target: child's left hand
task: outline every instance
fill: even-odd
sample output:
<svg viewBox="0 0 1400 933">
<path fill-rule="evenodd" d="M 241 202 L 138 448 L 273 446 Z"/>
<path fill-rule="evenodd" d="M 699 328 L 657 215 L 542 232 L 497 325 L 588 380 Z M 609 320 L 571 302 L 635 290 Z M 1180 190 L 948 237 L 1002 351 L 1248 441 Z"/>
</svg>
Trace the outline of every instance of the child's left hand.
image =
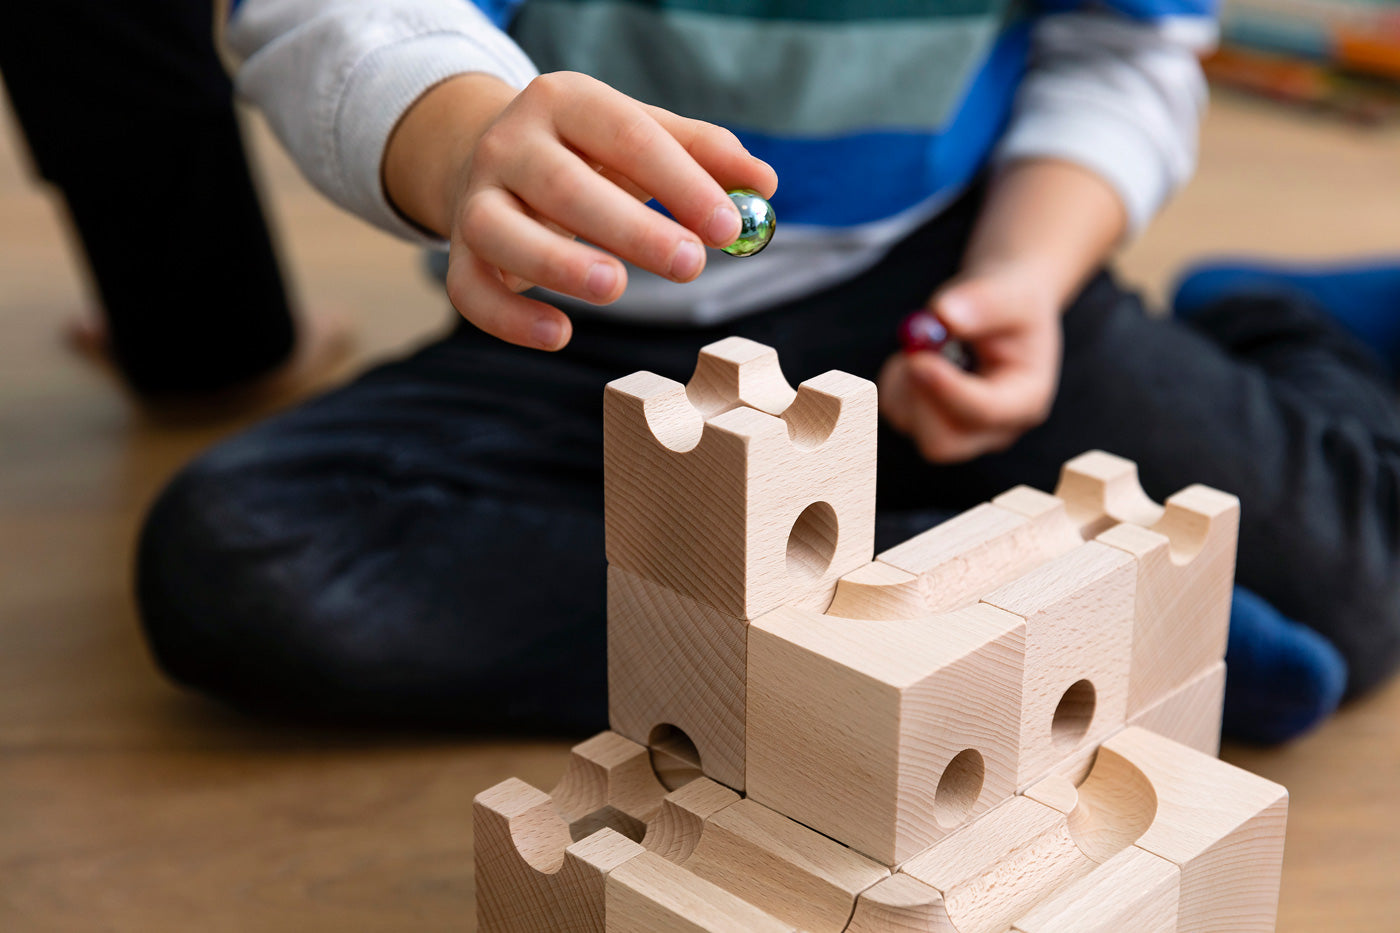
<svg viewBox="0 0 1400 933">
<path fill-rule="evenodd" d="M 902 353 L 889 359 L 879 379 L 881 409 L 894 428 L 910 436 L 924 457 L 938 463 L 958 462 L 1007 448 L 1027 430 L 1045 421 L 1055 396 L 1061 359 L 1060 304 L 1030 269 L 1010 265 L 966 272 L 934 296 L 929 305 L 954 337 L 971 348 L 978 369 L 966 372 L 939 352 Z"/>
<path fill-rule="evenodd" d="M 1058 386 L 1062 352 L 1061 312 L 1121 238 L 1126 225 L 1126 212 L 1114 189 L 1088 169 L 1051 159 L 1014 162 L 995 177 L 965 257 L 962 273 L 933 296 L 928 304 L 954 338 L 967 344 L 976 362 L 976 371 L 966 372 L 939 353 L 896 354 L 884 367 L 879 382 L 881 409 L 892 426 L 911 437 L 925 458 L 938 463 L 959 462 L 1004 449 L 1048 417 Z"/>
</svg>

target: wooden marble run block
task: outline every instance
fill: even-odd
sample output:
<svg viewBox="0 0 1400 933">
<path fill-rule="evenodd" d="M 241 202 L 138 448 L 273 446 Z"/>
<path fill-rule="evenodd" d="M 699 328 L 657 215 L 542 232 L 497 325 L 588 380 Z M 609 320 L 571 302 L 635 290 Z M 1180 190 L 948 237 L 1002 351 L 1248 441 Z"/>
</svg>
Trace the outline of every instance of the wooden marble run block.
<svg viewBox="0 0 1400 933">
<path fill-rule="evenodd" d="M 889 875 L 888 868 L 753 801 L 746 799 L 716 813 L 706 822 L 698 844 L 683 867 L 762 909 L 767 913 L 808 933 L 842 933 L 852 914 L 858 894 Z"/>
<path fill-rule="evenodd" d="M 609 874 L 605 882 L 606 933 L 799 933 L 796 928 L 775 918 L 736 895 L 651 852 L 643 852 Z"/>
<path fill-rule="evenodd" d="M 1176 865 L 1181 871 L 1177 929 L 1182 933 L 1265 933 L 1275 928 L 1288 802 L 1287 791 L 1281 786 L 1141 728 L 1128 728 L 1103 743 L 1095 769 L 1114 766 L 1143 776 L 1155 805 L 1150 822 L 1135 841 L 1136 846 Z M 1076 793 L 1065 793 L 1062 786 L 1038 797 L 1052 807 L 1078 810 L 1087 782 Z"/>
<path fill-rule="evenodd" d="M 704 778 L 693 781 L 669 794 L 664 798 L 660 809 L 648 826 L 646 835 L 642 841 L 645 848 L 673 862 L 680 863 L 686 860 L 698 845 L 706 822 L 710 817 L 740 800 L 739 795 L 728 788 Z"/>
<path fill-rule="evenodd" d="M 608 670 L 610 725 L 614 731 L 644 746 L 656 742 L 658 726 L 679 729 L 693 744 L 699 760 L 693 763 L 703 775 L 737 790 L 744 790 L 745 709 L 748 623 L 613 565 L 608 572 Z"/>
<path fill-rule="evenodd" d="M 1139 563 L 1128 711 L 1130 719 L 1223 658 L 1226 645 L 1239 522 L 1239 502 L 1235 496 L 1197 485 L 1186 488 L 1158 506 L 1140 489 L 1135 463 L 1097 450 L 1080 456 L 1065 465 L 1056 493 L 1085 534 L 1096 534 L 1099 541 L 1132 554 Z"/>
<path fill-rule="evenodd" d="M 857 905 L 845 933 L 957 933 L 950 929 L 945 905 L 941 894 L 935 889 L 901 871 L 865 890 L 857 900 Z"/>
<path fill-rule="evenodd" d="M 878 562 L 915 576 L 924 615 L 960 608 L 978 601 L 984 594 L 1081 545 L 1083 541 L 1060 499 L 1025 487 L 1019 487 L 991 502 L 976 506 L 878 555 Z M 843 614 L 835 603 L 829 612 Z"/>
<path fill-rule="evenodd" d="M 735 618 L 750 619 L 781 605 L 827 606 L 840 576 L 869 562 L 873 551 L 877 412 L 874 384 L 836 370 L 806 381 L 794 394 L 782 376 L 774 350 L 740 338 L 729 338 L 705 348 L 689 387 L 645 371 L 614 381 L 607 387 L 604 406 L 606 551 L 610 564 L 660 584 Z"/>
<path fill-rule="evenodd" d="M 641 845 L 606 827 L 577 842 L 571 842 L 569 827 L 556 812 L 548 795 L 518 780 L 511 779 L 477 796 L 474 806 L 475 868 L 478 929 L 483 933 L 536 933 L 546 930 L 568 933 L 601 933 L 604 929 L 604 882 L 609 872 L 644 851 Z"/>
<path fill-rule="evenodd" d="M 1021 618 L 983 603 L 952 612 L 914 621 L 849 620 L 788 607 L 768 614 L 750 624 L 746 740 L 746 786 L 749 797 L 886 865 L 895 865 L 1015 792 L 1026 628 Z"/>
<path fill-rule="evenodd" d="M 984 602 L 1019 616 L 1025 621 L 1026 643 L 1017 785 L 1018 789 L 1068 759 L 1074 759 L 1123 726 L 1126 714 L 1137 566 L 1131 555 L 1096 542 L 1087 542 L 987 595 Z"/>
<path fill-rule="evenodd" d="M 1177 930 L 1181 871 L 1172 863 L 1135 847 L 1130 847 L 1037 905 L 1012 925 L 1014 933 L 1172 933 Z"/>
<path fill-rule="evenodd" d="M 1130 718 L 1126 725 L 1142 727 L 1202 753 L 1215 757 L 1219 755 L 1225 683 L 1227 674 L 1225 661 L 1219 661 L 1207 668 L 1193 679 Z"/>
<path fill-rule="evenodd" d="M 1028 797 L 1014 797 L 901 865 L 901 870 L 941 894 L 949 928 L 962 933 L 1001 933 L 1030 909 L 1063 886 L 1090 873 L 1096 864 L 1075 842 L 1065 815 Z"/>
<path fill-rule="evenodd" d="M 603 733 L 575 746 L 563 777 L 550 795 L 513 778 L 477 795 L 473 805 L 478 922 L 481 933 L 537 933 L 542 930 L 593 933 L 603 930 L 603 878 L 614 868 L 643 851 L 638 843 L 666 793 L 653 774 L 647 749 L 612 733 Z"/>
</svg>

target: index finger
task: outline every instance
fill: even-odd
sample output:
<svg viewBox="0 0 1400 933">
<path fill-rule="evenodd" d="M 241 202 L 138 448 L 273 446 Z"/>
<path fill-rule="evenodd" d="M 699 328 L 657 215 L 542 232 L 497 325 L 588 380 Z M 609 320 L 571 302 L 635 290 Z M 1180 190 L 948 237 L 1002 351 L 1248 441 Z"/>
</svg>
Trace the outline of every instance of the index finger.
<svg viewBox="0 0 1400 933">
<path fill-rule="evenodd" d="M 1054 395 L 1054 385 L 1046 388 L 1045 375 L 1035 368 L 1003 367 L 972 373 L 964 371 L 939 354 L 924 353 L 911 360 L 911 374 L 923 399 L 951 421 L 966 428 L 988 430 L 1031 427 L 1044 420 Z"/>
</svg>

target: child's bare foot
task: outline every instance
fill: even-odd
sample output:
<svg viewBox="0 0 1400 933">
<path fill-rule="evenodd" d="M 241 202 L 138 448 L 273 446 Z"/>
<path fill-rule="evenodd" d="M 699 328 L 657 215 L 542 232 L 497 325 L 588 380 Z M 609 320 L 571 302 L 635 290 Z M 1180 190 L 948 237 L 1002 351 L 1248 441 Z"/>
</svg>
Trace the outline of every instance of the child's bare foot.
<svg viewBox="0 0 1400 933">
<path fill-rule="evenodd" d="M 153 414 L 181 420 L 214 420 L 234 417 L 286 404 L 324 385 L 348 359 L 355 342 L 350 318 L 340 310 L 314 309 L 298 317 L 296 342 L 291 356 L 280 366 L 247 382 L 209 393 L 154 399 L 142 398 L 142 405 Z M 70 321 L 64 330 L 65 341 L 76 354 L 115 377 L 119 375 L 112 357 L 108 331 L 104 322 L 89 315 Z"/>
</svg>

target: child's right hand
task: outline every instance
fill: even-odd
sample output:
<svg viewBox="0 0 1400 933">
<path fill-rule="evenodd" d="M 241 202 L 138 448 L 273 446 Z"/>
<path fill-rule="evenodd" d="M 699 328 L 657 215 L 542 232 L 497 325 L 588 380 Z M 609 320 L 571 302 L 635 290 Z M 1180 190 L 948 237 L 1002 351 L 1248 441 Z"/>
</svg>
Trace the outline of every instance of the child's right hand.
<svg viewBox="0 0 1400 933">
<path fill-rule="evenodd" d="M 642 104 L 588 76 L 563 72 L 540 76 L 518 94 L 498 79 L 484 74 L 461 75 L 434 87 L 413 105 L 393 133 L 385 155 L 384 182 L 389 198 L 408 218 L 450 240 L 447 292 L 455 308 L 480 328 L 510 342 L 553 351 L 567 344 L 571 330 L 567 317 L 552 306 L 516 294 L 533 284 L 599 305 L 616 300 L 626 287 L 626 271 L 620 259 L 681 283 L 696 278 L 705 264 L 704 244 L 721 247 L 737 239 L 741 221 L 725 189 L 750 188 L 770 198 L 778 182 L 771 167 L 750 155 L 728 130 Z M 664 205 L 674 220 L 644 205 L 651 197 Z"/>
</svg>

